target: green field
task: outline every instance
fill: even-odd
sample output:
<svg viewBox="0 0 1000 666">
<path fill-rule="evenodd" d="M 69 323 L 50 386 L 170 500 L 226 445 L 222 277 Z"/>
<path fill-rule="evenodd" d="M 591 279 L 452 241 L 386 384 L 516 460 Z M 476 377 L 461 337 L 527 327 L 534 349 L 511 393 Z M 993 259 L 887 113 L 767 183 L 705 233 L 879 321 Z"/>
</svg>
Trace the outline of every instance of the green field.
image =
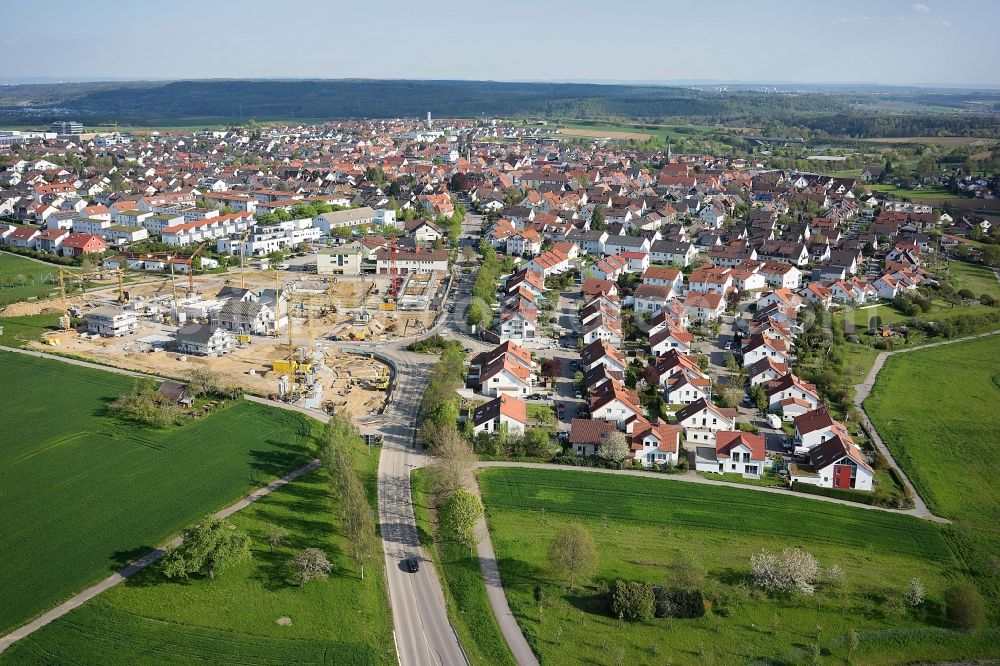
<svg viewBox="0 0 1000 666">
<path fill-rule="evenodd" d="M 819 640 L 828 663 L 844 663 L 843 637 L 853 626 L 862 641 L 853 663 L 888 664 L 999 653 L 995 631 L 966 636 L 943 628 L 940 603 L 956 562 L 937 525 L 906 516 L 753 491 L 653 479 L 556 470 L 490 469 L 479 473 L 489 524 L 507 596 L 514 613 L 542 663 L 645 664 L 741 664 L 764 658 L 783 664 L 805 663 L 803 650 Z M 551 577 L 544 564 L 548 537 L 569 521 L 581 522 L 596 540 L 599 554 L 598 579 L 610 581 L 619 578 L 669 584 L 674 560 L 683 553 L 703 565 L 708 573 L 703 589 L 714 603 L 706 617 L 689 620 L 655 619 L 648 623 L 622 623 L 611 617 L 593 584 L 571 595 Z M 797 546 L 808 549 L 825 567 L 837 563 L 848 573 L 842 589 L 822 589 L 813 597 L 765 596 L 747 587 L 750 555 L 764 548 L 775 550 Z M 927 589 L 926 618 L 911 611 L 889 617 L 882 607 L 884 598 L 901 594 L 912 576 L 920 577 Z"/>
<path fill-rule="evenodd" d="M 355 566 L 344 554 L 346 543 L 340 532 L 326 472 L 320 469 L 271 494 L 233 516 L 230 521 L 248 532 L 254 541 L 252 559 L 222 573 L 213 582 L 200 577 L 186 582 L 169 581 L 154 567 L 88 603 L 18 643 L 0 657 L 2 664 L 49 664 L 53 663 L 130 664 L 370 664 L 395 662 L 391 623 L 380 563 L 367 569 L 364 581 L 360 580 Z M 329 579 L 299 587 L 286 563 L 303 547 L 322 547 L 335 567 Z M 287 540 L 272 553 L 264 538 L 275 524 L 288 530 Z M 377 455 L 358 457 L 374 479 Z M 278 618 L 290 618 L 292 625 L 277 625 Z"/>
<path fill-rule="evenodd" d="M 919 201 L 926 200 L 931 202 L 952 199 L 961 199 L 963 198 L 944 189 L 936 187 L 928 187 L 918 190 L 911 190 L 898 187 L 894 185 L 874 184 L 868 184 L 870 190 L 891 194 L 898 198 Z"/>
<path fill-rule="evenodd" d="M 442 583 L 449 616 L 470 663 L 476 665 L 489 666 L 506 664 L 513 666 L 516 662 L 505 641 L 490 606 L 477 557 L 470 554 L 468 549 L 453 542 L 440 542 L 435 547 L 432 514 L 433 497 L 430 491 L 430 480 L 424 470 L 415 470 L 411 476 L 413 503 L 421 544 L 433 558 Z"/>
<path fill-rule="evenodd" d="M 8 253 L 0 253 L 0 306 L 33 298 L 44 298 L 58 291 L 58 277 L 59 267 Z"/>
<path fill-rule="evenodd" d="M 0 384 L 7 389 L 0 415 L 0 524 L 4 525 L 0 542 L 0 587 L 5 593 L 0 610 L 0 631 L 11 629 L 140 556 L 195 519 L 221 507 L 266 482 L 300 465 L 311 453 L 315 423 L 298 414 L 240 401 L 204 418 L 163 432 L 127 423 L 105 415 L 106 404 L 134 385 L 128 377 L 12 353 L 0 353 Z"/>
<path fill-rule="evenodd" d="M 59 330 L 59 314 L 50 313 L 48 314 L 32 315 L 20 317 L 0 317 L 0 328 L 2 332 L 0 336 L 0 344 L 11 347 L 25 347 L 27 342 L 39 341 L 46 332 Z"/>
<path fill-rule="evenodd" d="M 992 270 L 986 267 L 952 260 L 949 264 L 954 290 L 968 289 L 978 297 L 985 293 L 1000 301 L 1000 281 L 996 277 Z"/>
<path fill-rule="evenodd" d="M 984 558 L 1000 550 L 1000 534 L 996 532 L 1000 513 L 1000 498 L 995 485 L 1000 472 L 1000 365 L 1000 335 L 898 355 L 888 359 L 865 406 L 881 436 L 933 511 L 960 522 L 973 540 L 983 546 Z M 983 564 L 974 560 L 968 563 L 973 569 Z"/>
</svg>

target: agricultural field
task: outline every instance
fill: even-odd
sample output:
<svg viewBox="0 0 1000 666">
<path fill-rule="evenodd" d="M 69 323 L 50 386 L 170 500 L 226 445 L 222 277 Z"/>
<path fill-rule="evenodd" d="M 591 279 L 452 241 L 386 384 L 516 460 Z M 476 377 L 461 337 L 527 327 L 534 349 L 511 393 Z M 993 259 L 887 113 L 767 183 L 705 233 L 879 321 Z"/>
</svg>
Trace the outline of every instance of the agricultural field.
<svg viewBox="0 0 1000 666">
<path fill-rule="evenodd" d="M 440 541 L 435 545 L 435 527 L 433 515 L 433 498 L 430 479 L 426 471 L 417 469 L 411 473 L 411 485 L 415 516 L 421 545 L 434 561 L 442 583 L 448 614 L 470 663 L 474 666 L 515 665 L 516 661 L 510 651 L 497 623 L 488 599 L 477 556 L 470 554 L 468 549 L 453 542 Z"/>
<path fill-rule="evenodd" d="M 1000 584 L 995 573 L 1000 564 L 996 556 L 1000 549 L 1000 535 L 995 528 L 1000 518 L 1000 496 L 995 487 L 1000 472 L 1000 336 L 995 336 L 897 355 L 887 360 L 870 395 L 865 402 L 865 407 L 881 436 L 932 511 L 957 522 L 948 533 L 961 554 L 967 571 L 980 576 L 986 593 L 990 594 L 994 621 L 1000 614 Z"/>
<path fill-rule="evenodd" d="M 132 378 L 14 353 L 0 353 L 0 385 L 17 388 L 6 392 L 0 416 L 0 522 L 4 527 L 0 547 L 0 588 L 5 591 L 4 604 L 0 605 L 0 632 L 11 629 L 144 554 L 189 523 L 302 464 L 312 454 L 314 422 L 298 414 L 243 401 L 232 403 L 205 417 L 165 430 L 155 430 L 106 415 L 107 404 L 133 387 Z"/>
<path fill-rule="evenodd" d="M 943 590 L 949 584 L 956 561 L 938 526 L 912 517 L 774 494 L 658 479 L 559 470 L 485 469 L 479 475 L 489 524 L 507 596 L 514 613 L 542 663 L 587 662 L 597 664 L 742 664 L 765 658 L 771 663 L 806 664 L 806 650 L 819 643 L 826 663 L 845 663 L 844 637 L 853 627 L 860 640 L 851 662 L 858 664 L 887 664 L 999 654 L 1000 635 L 994 629 L 970 635 L 947 630 L 942 617 Z M 622 622 L 611 615 L 600 589 L 617 578 L 669 585 L 677 573 L 673 566 L 680 556 L 698 562 L 708 573 L 700 588 L 712 604 L 705 616 L 694 619 L 654 619 L 649 622 Z M 823 581 L 815 596 L 767 595 L 749 586 L 750 556 L 764 548 L 775 551 L 798 546 L 812 553 L 825 568 L 837 563 L 847 574 L 841 585 Z M 580 522 L 594 538 L 598 553 L 597 576 L 571 594 L 546 567 L 547 537 L 569 522 Z M 898 599 L 913 576 L 924 582 L 927 600 L 921 609 L 890 609 L 886 599 Z"/>
<path fill-rule="evenodd" d="M 0 252 L 0 307 L 11 303 L 34 298 L 45 298 L 58 291 L 58 279 L 59 267 L 47 264 L 24 257 L 8 253 Z"/>
<path fill-rule="evenodd" d="M 380 558 L 361 581 L 354 563 L 349 561 L 325 470 L 317 470 L 274 492 L 231 517 L 230 521 L 252 537 L 252 558 L 225 571 L 211 581 L 201 577 L 182 582 L 165 578 L 156 565 L 21 641 L 0 657 L 0 664 L 97 663 L 110 665 L 147 663 L 166 664 L 374 664 L 395 662 L 391 623 Z M 287 563 L 300 548 L 317 547 L 325 551 L 335 568 L 327 580 L 317 580 L 300 587 Z M 265 537 L 278 524 L 288 532 L 284 541 L 271 551 Z M 374 478 L 378 454 L 357 456 Z"/>
</svg>

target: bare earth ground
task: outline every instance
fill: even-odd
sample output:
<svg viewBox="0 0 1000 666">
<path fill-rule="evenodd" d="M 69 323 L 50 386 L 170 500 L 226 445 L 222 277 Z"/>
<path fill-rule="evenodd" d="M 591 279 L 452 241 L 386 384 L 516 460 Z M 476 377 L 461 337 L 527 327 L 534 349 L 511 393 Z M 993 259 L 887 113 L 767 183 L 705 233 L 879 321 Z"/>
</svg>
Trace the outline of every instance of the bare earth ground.
<svg viewBox="0 0 1000 666">
<path fill-rule="evenodd" d="M 561 128 L 558 133 L 567 136 L 571 136 L 593 138 L 627 139 L 632 139 L 643 140 L 651 138 L 651 134 L 635 131 L 602 131 L 595 129 L 571 128 Z"/>
<path fill-rule="evenodd" d="M 381 409 L 385 400 L 385 391 L 373 389 L 368 384 L 387 371 L 384 365 L 373 359 L 341 352 L 328 342 L 334 336 L 344 339 L 362 338 L 368 341 L 388 341 L 396 337 L 423 332 L 432 322 L 437 312 L 387 312 L 379 310 L 380 297 L 374 293 L 373 279 L 343 278 L 326 280 L 309 274 L 282 274 L 282 285 L 295 285 L 291 301 L 293 345 L 310 353 L 321 352 L 329 372 L 321 373 L 324 406 L 359 417 Z M 150 346 L 146 340 L 172 341 L 177 326 L 141 319 L 138 333 L 121 338 L 82 339 L 75 331 L 49 335 L 51 345 L 40 340 L 28 346 L 37 350 L 70 354 L 112 366 L 182 379 L 193 364 L 205 364 L 248 392 L 266 396 L 277 393 L 280 373 L 273 372 L 271 362 L 289 357 L 286 329 L 277 337 L 251 337 L 251 343 L 236 348 L 232 354 L 218 358 L 186 357 L 171 351 L 149 352 Z M 188 279 L 181 275 L 172 285 L 169 277 L 128 286 L 131 299 L 163 297 L 169 300 L 175 288 L 179 299 L 187 295 Z M 85 312 L 93 306 L 114 303 L 118 295 L 116 282 L 67 298 L 67 304 L 79 307 Z M 13 304 L 2 310 L 2 316 L 15 317 L 63 311 L 63 303 L 58 298 Z M 195 292 L 211 300 L 224 285 L 240 286 L 239 274 L 224 276 L 205 275 L 195 278 Z M 275 288 L 274 274 L 247 271 L 246 286 L 252 289 Z M 366 303 L 372 320 L 366 324 L 356 324 L 355 319 L 364 294 L 371 291 Z"/>
</svg>

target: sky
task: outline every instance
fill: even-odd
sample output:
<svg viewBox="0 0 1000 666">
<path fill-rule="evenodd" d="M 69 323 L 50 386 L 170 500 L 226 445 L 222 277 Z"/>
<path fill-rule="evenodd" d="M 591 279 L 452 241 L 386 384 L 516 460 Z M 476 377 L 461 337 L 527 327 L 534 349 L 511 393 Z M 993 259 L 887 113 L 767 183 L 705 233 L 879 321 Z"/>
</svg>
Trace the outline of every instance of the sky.
<svg viewBox="0 0 1000 666">
<path fill-rule="evenodd" d="M 1000 85 L 1000 0 L 838 0 L 834 2 L 774 0 L 423 0 L 283 0 L 91 0 L 82 4 L 77 0 L 0 0 L 4 29 L 0 36 L 0 82 L 30 79 L 355 78 L 661 82 L 683 80 L 746 82 L 876 83 L 918 85 Z"/>
</svg>

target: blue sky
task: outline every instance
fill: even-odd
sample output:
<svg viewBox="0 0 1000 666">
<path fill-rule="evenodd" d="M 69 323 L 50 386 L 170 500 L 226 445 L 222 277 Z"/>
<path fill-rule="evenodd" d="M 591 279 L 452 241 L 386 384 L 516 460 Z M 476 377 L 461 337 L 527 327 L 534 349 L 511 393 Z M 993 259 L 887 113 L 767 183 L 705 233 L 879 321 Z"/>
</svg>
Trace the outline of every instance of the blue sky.
<svg viewBox="0 0 1000 666">
<path fill-rule="evenodd" d="M 375 0 L 344 2 L 337 0 L 184 0 L 50 1 L 0 0 L 5 29 L 0 36 L 0 80 L 31 77 L 143 78 L 346 77 L 523 80 L 597 80 L 648 81 L 683 80 L 845 82 L 908 84 L 1000 84 L 1000 2 L 989 0 L 839 0 L 831 3 L 812 0 L 661 0 L 499 0 Z"/>
</svg>

